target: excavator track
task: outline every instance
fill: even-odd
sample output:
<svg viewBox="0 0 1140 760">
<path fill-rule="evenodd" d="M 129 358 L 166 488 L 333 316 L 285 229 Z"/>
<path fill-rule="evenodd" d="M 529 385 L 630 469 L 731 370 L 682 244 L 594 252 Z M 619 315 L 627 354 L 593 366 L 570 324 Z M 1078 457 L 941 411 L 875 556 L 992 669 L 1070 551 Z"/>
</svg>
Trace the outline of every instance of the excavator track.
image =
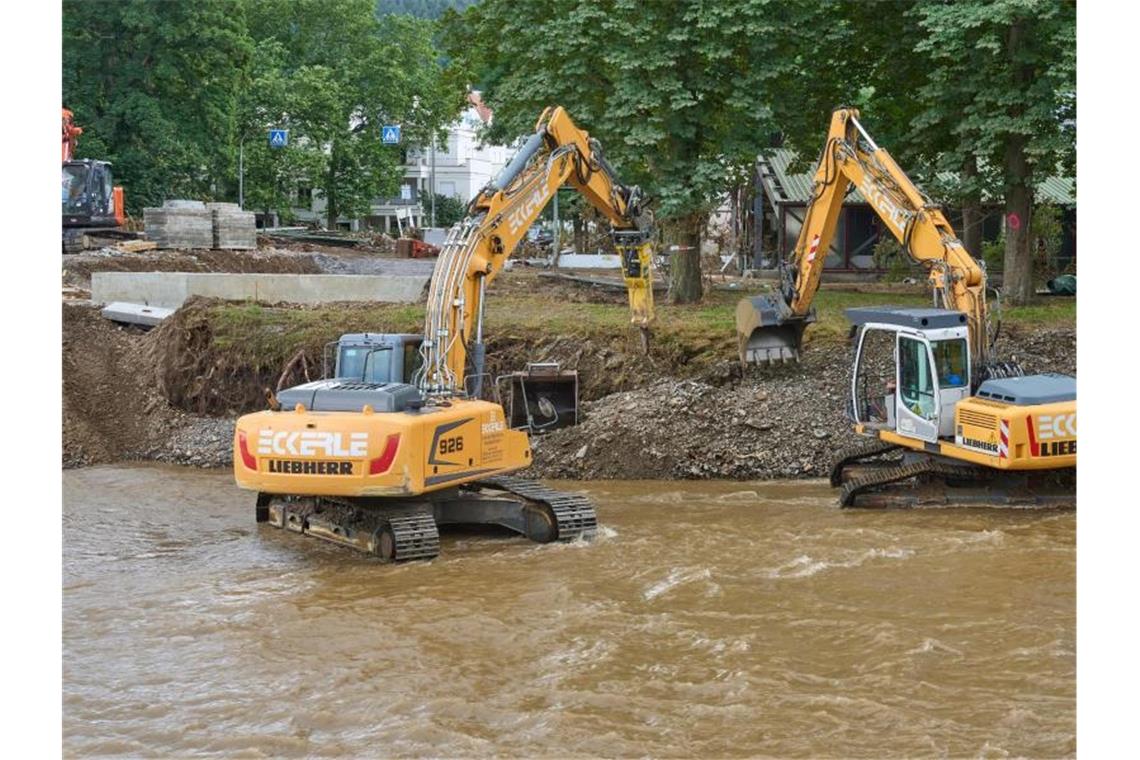
<svg viewBox="0 0 1140 760">
<path fill-rule="evenodd" d="M 554 532 L 552 541 L 570 541 L 580 538 L 588 539 L 595 537 L 597 530 L 597 517 L 593 503 L 586 496 L 554 490 L 530 479 L 507 476 L 479 480 L 473 486 L 497 489 L 525 500 L 529 506 L 540 510 L 553 522 Z"/>
<path fill-rule="evenodd" d="M 439 554 L 439 533 L 430 505 L 423 507 L 396 507 L 385 509 L 371 509 L 332 499 L 311 497 L 294 499 L 276 497 L 268 500 L 264 517 L 273 526 L 310 536 L 377 556 L 386 562 L 398 562 L 431 559 Z M 264 515 L 259 511 L 259 520 Z"/>
<path fill-rule="evenodd" d="M 391 516 L 387 522 L 387 530 L 382 530 L 378 537 L 376 553 L 387 561 L 404 561 L 432 559 L 439 554 L 440 546 L 438 528 L 432 514 L 423 512 L 402 516 Z"/>
<path fill-rule="evenodd" d="M 851 478 L 842 487 L 839 500 L 840 506 L 845 508 L 857 506 L 856 501 L 858 496 L 870 493 L 882 487 L 926 475 L 932 475 L 945 479 L 956 479 L 968 481 L 984 480 L 987 476 L 986 471 L 979 467 L 951 464 L 928 458 L 917 461 L 879 468 L 874 471 Z"/>
<path fill-rule="evenodd" d="M 878 439 L 871 439 L 840 450 L 833 456 L 830 467 L 830 483 L 832 487 L 839 487 L 843 485 L 843 471 L 848 465 L 894 451 L 902 448 L 896 444 L 891 444 Z"/>
</svg>

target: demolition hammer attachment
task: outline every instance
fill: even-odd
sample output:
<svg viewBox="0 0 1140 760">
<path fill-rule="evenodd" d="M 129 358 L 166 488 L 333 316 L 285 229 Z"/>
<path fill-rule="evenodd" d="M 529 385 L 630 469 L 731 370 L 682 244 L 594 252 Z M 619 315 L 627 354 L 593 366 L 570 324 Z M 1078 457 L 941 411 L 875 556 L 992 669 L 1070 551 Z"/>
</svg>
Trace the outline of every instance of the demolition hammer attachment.
<svg viewBox="0 0 1140 760">
<path fill-rule="evenodd" d="M 794 315 L 779 293 L 768 293 L 739 300 L 736 312 L 736 323 L 739 354 L 742 365 L 754 364 L 768 365 L 798 360 L 804 331 L 807 325 L 817 320 L 814 309 L 804 316 Z"/>
</svg>

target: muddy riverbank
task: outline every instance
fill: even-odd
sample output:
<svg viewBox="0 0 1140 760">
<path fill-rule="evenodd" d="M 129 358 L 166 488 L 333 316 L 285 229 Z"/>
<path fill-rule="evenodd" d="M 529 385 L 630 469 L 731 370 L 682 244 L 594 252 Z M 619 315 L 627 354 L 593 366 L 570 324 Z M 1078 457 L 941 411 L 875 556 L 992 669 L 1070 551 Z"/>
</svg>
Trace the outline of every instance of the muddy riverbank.
<svg viewBox="0 0 1140 760">
<path fill-rule="evenodd" d="M 602 533 L 593 543 L 542 546 L 501 534 L 447 532 L 437 561 L 394 566 L 254 522 L 250 494 L 236 490 L 227 472 L 143 465 L 76 469 L 63 475 L 63 738 L 68 756 L 476 756 L 1064 757 L 1075 754 L 1075 513 L 1026 510 L 844 511 L 834 509 L 830 489 L 819 483 L 623 482 L 568 483 L 596 500 Z"/>
<path fill-rule="evenodd" d="M 554 478 L 766 479 L 821 476 L 831 454 L 851 437 L 845 414 L 851 355 L 840 341 L 809 342 L 800 365 L 742 372 L 732 357 L 732 341 L 678 333 L 661 338 L 648 358 L 639 355 L 623 324 L 607 332 L 566 326 L 553 335 L 545 325 L 512 325 L 493 334 L 489 348 L 493 373 L 522 366 L 529 360 L 553 360 L 580 369 L 584 424 L 535 438 L 535 476 Z M 363 330 L 416 331 L 420 317 L 414 307 L 349 306 L 326 309 L 271 309 L 192 301 L 168 324 L 150 333 L 109 323 L 89 306 L 64 303 L 64 467 L 133 460 L 154 460 L 205 467 L 230 465 L 233 421 L 242 412 L 263 408 L 269 391 L 319 375 L 322 346 L 342 332 Z M 1028 371 L 1075 373 L 1075 329 L 1069 326 L 1017 326 L 1004 330 L 998 353 L 1016 357 Z"/>
</svg>

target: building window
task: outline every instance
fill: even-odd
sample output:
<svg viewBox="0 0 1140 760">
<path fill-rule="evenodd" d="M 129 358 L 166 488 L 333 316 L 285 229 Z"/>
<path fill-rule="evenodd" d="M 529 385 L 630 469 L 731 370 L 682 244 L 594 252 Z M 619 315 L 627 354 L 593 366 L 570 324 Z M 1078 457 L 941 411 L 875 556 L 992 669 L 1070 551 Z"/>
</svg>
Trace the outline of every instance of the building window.
<svg viewBox="0 0 1140 760">
<path fill-rule="evenodd" d="M 308 208 L 312 206 L 312 187 L 305 185 L 299 185 L 297 191 L 298 206 Z"/>
</svg>

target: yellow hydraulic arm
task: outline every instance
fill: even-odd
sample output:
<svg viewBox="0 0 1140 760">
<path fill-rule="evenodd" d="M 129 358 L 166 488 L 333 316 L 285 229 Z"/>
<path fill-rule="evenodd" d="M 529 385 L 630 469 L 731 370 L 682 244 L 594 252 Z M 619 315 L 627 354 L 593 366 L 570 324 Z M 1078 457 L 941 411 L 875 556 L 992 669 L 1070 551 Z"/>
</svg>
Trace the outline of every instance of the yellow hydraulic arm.
<svg viewBox="0 0 1140 760">
<path fill-rule="evenodd" d="M 811 305 L 816 292 L 846 193 L 854 185 L 913 260 L 926 267 L 937 307 L 956 309 L 966 314 L 973 361 L 981 363 L 987 358 L 986 331 L 987 319 L 984 270 L 964 248 L 940 209 L 909 179 L 886 150 L 878 146 L 858 121 L 858 110 L 840 107 L 833 114 L 825 146 L 815 173 L 811 197 L 791 260 L 784 265 L 780 298 L 754 298 L 751 332 L 740 335 L 742 359 L 749 347 L 744 342 L 749 340 L 758 354 L 782 349 L 781 342 L 795 343 L 790 349 L 797 352 L 804 325 L 813 319 Z M 748 329 L 749 316 L 743 302 L 738 309 L 738 332 Z"/>
<path fill-rule="evenodd" d="M 483 379 L 483 316 L 485 291 L 559 187 L 568 182 L 609 219 L 622 264 L 630 302 L 633 323 L 646 332 L 652 320 L 651 252 L 652 219 L 636 186 L 621 185 L 603 156 L 599 142 L 577 127 L 561 107 L 549 107 L 540 115 L 535 132 L 496 179 L 489 183 L 471 203 L 465 220 L 451 230 L 437 260 L 430 285 L 421 354 L 425 360 L 416 377 L 417 385 L 430 397 L 479 394 Z M 473 370 L 471 387 L 466 383 L 469 352 Z"/>
</svg>

